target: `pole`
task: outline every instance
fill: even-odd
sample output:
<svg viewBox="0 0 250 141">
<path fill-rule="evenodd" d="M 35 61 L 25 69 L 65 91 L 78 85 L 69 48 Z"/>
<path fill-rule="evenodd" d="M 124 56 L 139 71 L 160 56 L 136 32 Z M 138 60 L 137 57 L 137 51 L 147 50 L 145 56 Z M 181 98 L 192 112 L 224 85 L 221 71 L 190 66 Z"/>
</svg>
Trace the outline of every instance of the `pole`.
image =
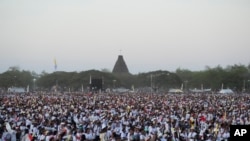
<svg viewBox="0 0 250 141">
<path fill-rule="evenodd" d="M 83 83 L 82 85 L 82 94 L 83 92 Z"/>
<path fill-rule="evenodd" d="M 33 91 L 35 91 L 35 86 L 36 88 L 35 83 L 36 79 L 34 77 L 33 81 L 34 83 L 33 87 Z"/>
<path fill-rule="evenodd" d="M 245 92 L 245 79 L 243 82 L 243 92 Z"/>
<path fill-rule="evenodd" d="M 56 81 L 55 92 L 57 92 L 58 83 L 56 73 L 57 69 L 57 65 L 56 58 L 54 58 L 54 63 L 55 75 Z"/>
<path fill-rule="evenodd" d="M 153 88 L 152 77 L 152 73 L 151 76 L 151 81 L 150 79 L 151 85 L 151 94 L 153 92 Z"/>
</svg>

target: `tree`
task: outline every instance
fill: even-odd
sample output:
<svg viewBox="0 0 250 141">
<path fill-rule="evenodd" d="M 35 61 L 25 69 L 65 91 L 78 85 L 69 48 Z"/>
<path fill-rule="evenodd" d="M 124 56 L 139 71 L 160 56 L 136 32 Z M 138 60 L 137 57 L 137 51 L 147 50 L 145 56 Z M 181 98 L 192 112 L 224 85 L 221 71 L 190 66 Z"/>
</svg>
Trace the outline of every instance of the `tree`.
<svg viewBox="0 0 250 141">
<path fill-rule="evenodd" d="M 25 89 L 28 85 L 32 85 L 32 82 L 33 78 L 30 72 L 28 71 L 20 71 L 16 69 L 9 69 L 9 70 L 1 74 L 0 75 L 0 87 L 2 87 L 6 89 L 13 86 L 18 87 L 25 87 Z"/>
<path fill-rule="evenodd" d="M 89 83 L 90 75 L 93 78 L 101 78 L 103 81 L 103 88 L 113 88 L 114 80 L 116 87 L 120 87 L 131 88 L 132 84 L 135 88 L 144 87 L 156 87 L 159 89 L 165 90 L 171 88 L 180 88 L 181 84 L 188 84 L 188 88 L 200 88 L 202 83 L 205 88 L 210 88 L 217 91 L 221 88 L 221 84 L 223 83 L 225 88 L 229 87 L 237 91 L 242 91 L 243 87 L 250 91 L 250 64 L 246 66 L 239 64 L 231 66 L 227 66 L 225 69 L 218 65 L 217 67 L 212 68 L 207 66 L 205 70 L 199 71 L 191 71 L 186 69 L 182 69 L 178 68 L 175 72 L 160 70 L 150 72 L 140 73 L 136 75 L 128 74 L 115 74 L 108 72 L 105 68 L 101 71 L 95 70 L 91 70 L 79 72 L 66 72 L 60 71 L 49 73 L 43 71 L 40 75 L 33 71 L 31 72 L 22 70 L 21 72 L 19 67 L 15 66 L 10 67 L 9 70 L 1 74 L 0 75 L 0 87 L 6 89 L 12 86 L 23 87 L 27 87 L 27 85 L 33 86 L 33 79 L 36 78 L 36 86 L 44 90 L 51 90 L 51 88 L 57 84 L 60 86 L 61 90 L 65 90 L 67 91 L 69 87 L 70 89 L 76 91 L 80 90 L 82 86 L 85 88 L 91 85 Z"/>
</svg>

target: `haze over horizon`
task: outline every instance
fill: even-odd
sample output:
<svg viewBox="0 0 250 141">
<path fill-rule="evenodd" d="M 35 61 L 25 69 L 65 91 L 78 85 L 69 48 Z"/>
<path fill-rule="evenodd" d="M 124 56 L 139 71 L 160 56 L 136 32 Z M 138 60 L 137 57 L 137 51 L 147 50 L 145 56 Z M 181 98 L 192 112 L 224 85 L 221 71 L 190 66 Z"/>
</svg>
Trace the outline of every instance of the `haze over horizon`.
<svg viewBox="0 0 250 141">
<path fill-rule="evenodd" d="M 111 0 L 74 0 L 70 1 L 64 0 L 56 0 L 52 1 L 48 0 L 38 1 L 29 0 L 21 1 L 15 0 L 11 1 L 7 0 L 0 0 L 0 73 L 7 71 L 10 66 L 18 66 L 23 70 L 27 70 L 34 71 L 38 73 L 45 71 L 50 73 L 54 71 L 54 59 L 56 59 L 57 65 L 57 71 L 84 71 L 93 69 L 97 70 L 106 69 L 112 71 L 118 56 L 122 54 L 130 72 L 133 74 L 158 70 L 163 70 L 174 71 L 178 68 L 187 69 L 193 71 L 204 70 L 206 66 L 215 67 L 219 65 L 223 67 L 237 64 L 250 65 L 250 1 L 246 0 L 236 1 L 238 0 L 178 0 L 174 1 L 168 0 L 129 0 L 125 1 Z"/>
</svg>

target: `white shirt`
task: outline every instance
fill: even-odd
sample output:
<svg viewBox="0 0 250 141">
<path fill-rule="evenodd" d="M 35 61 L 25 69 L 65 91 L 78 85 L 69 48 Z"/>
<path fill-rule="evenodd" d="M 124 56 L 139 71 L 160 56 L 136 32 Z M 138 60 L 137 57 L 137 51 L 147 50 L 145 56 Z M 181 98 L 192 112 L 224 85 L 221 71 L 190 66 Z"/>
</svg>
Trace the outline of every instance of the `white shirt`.
<svg viewBox="0 0 250 141">
<path fill-rule="evenodd" d="M 189 141 L 194 141 L 196 139 L 194 139 L 197 134 L 196 132 L 190 132 L 188 135 Z"/>
<path fill-rule="evenodd" d="M 228 139 L 230 137 L 230 133 L 228 132 L 224 132 L 222 135 L 223 140 L 224 139 Z"/>
<path fill-rule="evenodd" d="M 93 133 L 86 133 L 85 135 L 87 140 L 91 140 L 95 139 L 95 134 Z"/>
<path fill-rule="evenodd" d="M 140 140 L 145 140 L 146 136 L 142 134 L 140 134 Z"/>
<path fill-rule="evenodd" d="M 127 136 L 125 132 L 121 131 L 120 134 L 120 136 L 123 140 L 123 138 L 127 138 L 125 137 Z"/>
</svg>

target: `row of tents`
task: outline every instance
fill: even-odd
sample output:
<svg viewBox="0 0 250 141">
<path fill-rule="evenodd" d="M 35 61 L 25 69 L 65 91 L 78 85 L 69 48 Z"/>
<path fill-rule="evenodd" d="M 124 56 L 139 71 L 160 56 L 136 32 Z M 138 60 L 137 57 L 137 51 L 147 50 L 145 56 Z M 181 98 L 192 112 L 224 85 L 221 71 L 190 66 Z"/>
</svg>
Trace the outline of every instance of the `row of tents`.
<svg viewBox="0 0 250 141">
<path fill-rule="evenodd" d="M 193 93 L 213 93 L 215 92 L 213 92 L 211 88 L 207 89 L 203 89 L 203 85 L 201 85 L 201 89 L 196 89 L 198 88 L 193 89 L 189 89 L 188 92 Z M 234 93 L 232 89 L 228 88 L 224 89 L 223 87 L 223 83 L 222 86 L 220 90 L 214 93 L 216 93 L 223 94 L 232 94 Z M 183 83 L 180 88 L 181 89 L 171 89 L 167 92 L 172 93 L 184 93 L 183 90 Z"/>
<path fill-rule="evenodd" d="M 212 93 L 212 90 L 210 89 L 190 89 L 189 92 L 194 93 Z M 217 93 L 222 94 L 233 94 L 234 93 L 233 90 L 232 90 L 228 88 L 226 89 L 222 89 Z M 167 92 L 172 93 L 184 93 L 182 89 L 171 89 Z"/>
<path fill-rule="evenodd" d="M 29 87 L 27 87 L 27 89 L 20 87 L 10 87 L 8 90 L 8 92 L 12 92 L 19 93 L 29 92 Z M 194 93 L 212 93 L 212 90 L 210 89 L 190 89 L 189 92 Z M 115 89 L 112 91 L 120 93 L 129 92 L 134 92 L 134 88 L 133 90 L 122 88 L 119 88 Z M 222 89 L 217 93 L 224 94 L 232 94 L 234 93 L 233 90 L 232 90 L 228 88 L 226 89 Z M 184 93 L 182 86 L 180 89 L 171 89 L 167 92 L 170 93 Z"/>
</svg>

